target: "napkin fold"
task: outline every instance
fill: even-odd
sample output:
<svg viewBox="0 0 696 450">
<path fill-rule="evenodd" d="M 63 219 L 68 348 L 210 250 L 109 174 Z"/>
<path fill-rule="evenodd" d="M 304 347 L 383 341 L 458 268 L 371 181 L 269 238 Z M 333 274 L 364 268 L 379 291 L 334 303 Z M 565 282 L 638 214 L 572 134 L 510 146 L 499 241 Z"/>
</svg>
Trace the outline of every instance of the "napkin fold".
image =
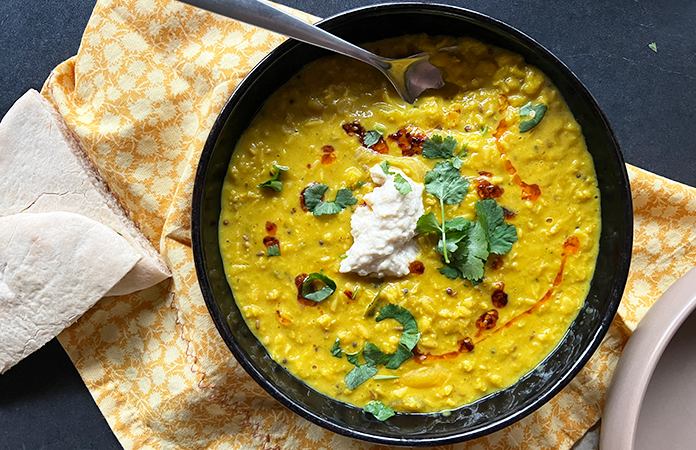
<svg viewBox="0 0 696 450">
<path fill-rule="evenodd" d="M 81 139 L 94 163 L 142 230 L 172 268 L 173 278 L 149 289 L 126 296 L 105 298 L 58 337 L 124 449 L 235 449 L 239 448 L 286 449 L 378 449 L 383 447 L 346 438 L 320 428 L 290 412 L 262 390 L 233 358 L 210 320 L 196 277 L 190 242 L 190 212 L 193 181 L 198 159 L 209 131 L 226 99 L 248 71 L 285 38 L 169 0 L 99 0 L 85 31 L 78 54 L 53 70 L 41 93 L 55 105 Z M 635 244 L 631 271 L 619 314 L 597 352 L 576 378 L 558 395 L 532 415 L 493 435 L 442 449 L 569 449 L 600 417 L 606 390 L 623 346 L 643 314 L 667 287 L 696 263 L 696 190 L 629 166 L 635 210 Z M 297 11 L 291 13 L 309 22 L 317 19 Z"/>
</svg>

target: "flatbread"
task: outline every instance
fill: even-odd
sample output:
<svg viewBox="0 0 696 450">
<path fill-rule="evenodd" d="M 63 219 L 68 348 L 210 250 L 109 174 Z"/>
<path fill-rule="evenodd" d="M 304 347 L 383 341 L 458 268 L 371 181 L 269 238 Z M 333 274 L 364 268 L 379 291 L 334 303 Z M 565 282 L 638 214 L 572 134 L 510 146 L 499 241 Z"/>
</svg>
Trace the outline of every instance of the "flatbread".
<svg viewBox="0 0 696 450">
<path fill-rule="evenodd" d="M 22 359 L 41 347 L 75 321 L 101 298 L 135 266 L 141 257 L 125 239 L 109 227 L 81 215 L 64 212 L 20 214 L 0 218 L 0 373 L 4 372 Z"/>
<path fill-rule="evenodd" d="M 0 124 L 0 165 L 3 175 L 0 179 L 0 216 L 27 213 L 58 211 L 74 212 L 93 219 L 113 229 L 122 235 L 142 257 L 133 269 L 107 295 L 122 295 L 149 287 L 162 281 L 172 274 L 157 251 L 128 217 L 120 204 L 98 173 L 78 139 L 68 127 L 61 115 L 36 90 L 30 90 L 19 99 L 8 112 Z"/>
</svg>

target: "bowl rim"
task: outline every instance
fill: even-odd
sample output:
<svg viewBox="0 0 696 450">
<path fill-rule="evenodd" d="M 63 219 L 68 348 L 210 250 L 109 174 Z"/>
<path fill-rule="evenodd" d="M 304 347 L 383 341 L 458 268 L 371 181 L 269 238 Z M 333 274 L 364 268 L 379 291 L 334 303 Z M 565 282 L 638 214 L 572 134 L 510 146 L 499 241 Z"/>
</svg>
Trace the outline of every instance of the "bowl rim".
<svg viewBox="0 0 696 450">
<path fill-rule="evenodd" d="M 249 361 L 241 350 L 216 302 L 207 275 L 207 266 L 202 242 L 201 215 L 203 196 L 203 187 L 209 163 L 220 133 L 225 126 L 234 105 L 246 89 L 272 64 L 276 57 L 298 46 L 308 46 L 290 38 L 274 49 L 257 64 L 238 85 L 227 101 L 212 127 L 201 154 L 194 182 L 191 221 L 192 243 L 195 266 L 204 300 L 219 333 L 238 362 L 260 386 L 291 411 L 326 429 L 348 437 L 379 444 L 420 447 L 450 444 L 478 438 L 504 428 L 524 418 L 546 403 L 566 386 L 587 363 L 601 343 L 602 338 L 607 332 L 619 305 L 628 275 L 631 254 L 633 221 L 630 187 L 623 157 L 616 137 L 605 115 L 594 98 L 583 84 L 568 67 L 547 49 L 530 37 L 510 25 L 479 12 L 456 6 L 433 3 L 401 2 L 370 5 L 348 10 L 324 19 L 314 24 L 325 29 L 346 20 L 357 13 L 395 13 L 404 12 L 449 15 L 474 21 L 502 32 L 532 48 L 534 52 L 550 62 L 566 77 L 572 81 L 574 87 L 597 114 L 623 170 L 619 175 L 622 194 L 627 194 L 623 222 L 629 231 L 623 243 L 618 275 L 614 282 L 607 314 L 602 318 L 581 355 L 563 375 L 556 378 L 551 388 L 516 412 L 493 420 L 471 432 L 454 432 L 450 435 L 426 438 L 404 436 L 397 438 L 377 435 L 340 425 L 319 414 L 298 405 L 291 397 L 268 381 L 262 372 Z M 555 353 L 557 346 L 539 365 L 523 376 L 521 380 L 530 375 L 550 357 Z M 502 390 L 479 399 L 474 404 L 493 395 Z"/>
</svg>

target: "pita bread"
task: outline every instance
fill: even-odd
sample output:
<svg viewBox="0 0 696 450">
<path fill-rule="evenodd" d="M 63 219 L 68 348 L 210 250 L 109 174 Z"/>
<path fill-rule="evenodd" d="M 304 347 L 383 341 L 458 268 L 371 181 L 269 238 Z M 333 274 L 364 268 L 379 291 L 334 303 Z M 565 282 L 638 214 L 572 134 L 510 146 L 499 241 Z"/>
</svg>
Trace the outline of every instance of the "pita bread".
<svg viewBox="0 0 696 450">
<path fill-rule="evenodd" d="M 162 281 L 172 274 L 157 251 L 127 216 L 119 202 L 99 175 L 76 136 L 71 131 L 60 114 L 36 90 L 30 90 L 19 99 L 8 112 L 0 124 L 0 167 L 4 173 L 0 180 L 0 216 L 27 213 L 66 211 L 83 215 L 104 224 L 121 234 L 143 258 L 136 265 L 107 295 L 122 295 L 149 287 Z"/>
<path fill-rule="evenodd" d="M 141 257 L 126 240 L 109 227 L 81 215 L 64 212 L 20 214 L 0 218 L 0 373 L 4 372 L 22 359 L 41 347 L 71 324 L 101 298 L 135 266 Z"/>
</svg>

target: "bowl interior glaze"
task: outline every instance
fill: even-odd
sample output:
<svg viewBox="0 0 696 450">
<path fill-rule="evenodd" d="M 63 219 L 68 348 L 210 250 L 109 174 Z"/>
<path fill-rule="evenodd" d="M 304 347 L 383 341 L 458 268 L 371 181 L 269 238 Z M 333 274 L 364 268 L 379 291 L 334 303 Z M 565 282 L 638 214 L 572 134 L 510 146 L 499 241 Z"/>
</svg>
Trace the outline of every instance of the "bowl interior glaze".
<svg viewBox="0 0 696 450">
<path fill-rule="evenodd" d="M 469 440 L 498 430 L 533 412 L 560 391 L 588 361 L 608 329 L 619 305 L 628 273 L 632 242 L 632 208 L 629 181 L 617 141 L 603 113 L 587 90 L 565 65 L 533 40 L 516 30 L 485 15 L 454 7 L 430 4 L 400 3 L 373 6 L 347 12 L 321 22 L 319 26 L 354 43 L 364 43 L 402 35 L 422 33 L 472 38 L 521 54 L 527 62 L 542 70 L 559 89 L 583 130 L 588 148 L 593 157 L 601 192 L 602 228 L 597 266 L 585 304 L 558 347 L 538 366 L 514 385 L 446 414 L 399 414 L 385 422 L 380 422 L 360 409 L 329 398 L 309 388 L 272 360 L 264 348 L 247 327 L 236 305 L 225 276 L 218 244 L 218 220 L 221 208 L 222 183 L 236 143 L 267 98 L 306 64 L 329 53 L 324 50 L 294 41 L 285 42 L 263 60 L 243 81 L 224 107 L 212 130 L 202 153 L 195 182 L 192 213 L 192 234 L 195 263 L 202 293 L 218 330 L 238 361 L 261 386 L 287 407 L 305 418 L 332 431 L 351 437 L 382 444 L 406 446 L 432 446 Z"/>
</svg>

